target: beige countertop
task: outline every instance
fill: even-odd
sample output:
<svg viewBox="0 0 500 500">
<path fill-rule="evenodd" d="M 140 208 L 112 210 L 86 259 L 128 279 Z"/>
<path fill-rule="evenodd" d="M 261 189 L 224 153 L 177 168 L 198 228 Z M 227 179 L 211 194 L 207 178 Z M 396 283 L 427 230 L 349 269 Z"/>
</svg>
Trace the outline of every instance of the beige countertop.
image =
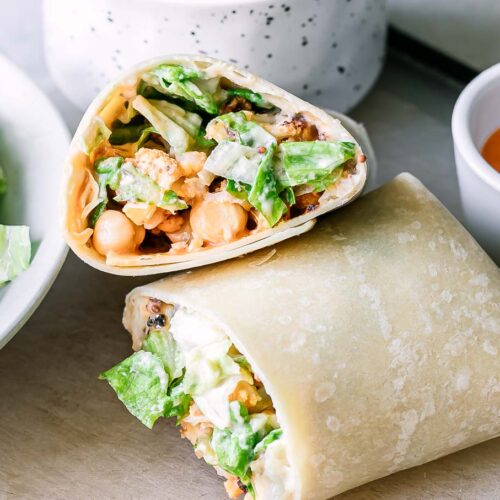
<svg viewBox="0 0 500 500">
<path fill-rule="evenodd" d="M 0 353 L 0 498 L 75 499 L 99 498 L 170 499 L 224 499 L 225 494 L 222 482 L 210 468 L 195 458 L 189 443 L 180 439 L 174 423 L 161 420 L 151 432 L 129 414 L 106 383 L 97 380 L 97 374 L 130 354 L 130 341 L 120 322 L 124 296 L 132 287 L 145 283 L 149 279 L 128 279 L 105 275 L 87 267 L 70 254 L 58 279 L 42 305 L 18 334 Z M 352 114 L 366 124 L 378 155 L 381 184 L 402 170 L 409 170 L 419 177 L 460 217 L 449 124 L 452 106 L 461 87 L 391 57 L 382 77 L 374 91 Z M 470 500 L 500 498 L 500 439 L 496 439 L 423 466 L 399 473 L 361 487 L 338 497 L 346 500 L 383 499 L 453 499 Z M 25 69 L 53 98 L 72 129 L 79 114 L 58 94 L 45 68 L 41 54 L 39 19 L 39 6 L 36 0 L 19 0 L 31 14 L 21 26 L 18 22 L 18 2 L 3 10 L 2 21 L 6 28 L 0 34 L 0 48 Z"/>
</svg>

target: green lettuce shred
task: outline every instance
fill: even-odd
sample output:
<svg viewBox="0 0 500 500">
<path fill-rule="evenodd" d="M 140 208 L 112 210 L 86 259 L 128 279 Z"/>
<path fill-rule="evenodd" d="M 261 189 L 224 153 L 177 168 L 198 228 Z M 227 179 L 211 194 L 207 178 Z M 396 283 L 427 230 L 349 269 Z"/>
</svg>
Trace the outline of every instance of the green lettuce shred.
<svg viewBox="0 0 500 500">
<path fill-rule="evenodd" d="M 230 133 L 243 146 L 254 149 L 258 155 L 257 159 L 258 165 L 253 179 L 244 178 L 251 186 L 248 196 L 248 201 L 262 214 L 271 227 L 277 224 L 287 209 L 286 205 L 279 195 L 279 185 L 275 177 L 273 167 L 273 158 L 277 147 L 275 138 L 261 126 L 249 120 L 243 112 L 231 113 L 220 116 L 215 119 L 223 122 Z M 225 173 L 226 178 L 241 181 L 241 177 L 235 178 L 234 173 L 240 170 L 233 167 L 238 164 L 236 160 Z M 247 158 L 247 163 L 256 163 Z M 241 154 L 246 154 L 244 149 Z"/>
<path fill-rule="evenodd" d="M 176 153 L 181 154 L 187 151 L 192 145 L 194 140 L 185 129 L 168 116 L 158 107 L 158 103 L 163 101 L 156 101 L 148 100 L 139 95 L 133 100 L 133 107 L 150 122 L 155 131 L 169 143 Z"/>
<path fill-rule="evenodd" d="M 103 142 L 109 139 L 111 135 L 111 130 L 106 126 L 104 122 L 100 117 L 97 116 L 93 118 L 91 123 L 84 133 L 82 137 L 81 142 L 82 148 L 85 154 L 89 155 Z"/>
<path fill-rule="evenodd" d="M 142 78 L 146 83 L 160 93 L 169 95 L 184 99 L 195 104 L 200 108 L 213 116 L 218 113 L 218 106 L 212 95 L 198 86 L 196 81 L 204 78 L 203 73 L 199 71 L 179 65 L 167 64 L 163 64 L 144 74 Z"/>
<path fill-rule="evenodd" d="M 120 124 L 113 129 L 109 139 L 110 144 L 115 145 L 120 145 L 132 143 L 139 143 L 138 148 L 146 141 L 150 134 L 155 132 L 154 128 L 147 123 L 142 123 L 140 124 Z"/>
<path fill-rule="evenodd" d="M 156 355 L 145 351 L 138 351 L 98 377 L 102 380 L 107 380 L 116 393 L 118 397 L 124 404 L 130 413 L 140 420 L 146 426 L 151 429 L 158 418 L 164 415 L 169 403 L 168 389 L 169 377 L 164 369 L 162 360 Z"/>
<path fill-rule="evenodd" d="M 25 226 L 10 226 L 0 225 L 0 286 L 7 282 L 12 280 L 22 272 L 27 269 L 30 263 L 31 253 L 31 245 L 29 235 L 29 227 Z"/>
<path fill-rule="evenodd" d="M 234 401 L 230 404 L 231 426 L 225 429 L 214 428 L 211 443 L 217 457 L 218 465 L 224 470 L 241 478 L 244 482 L 248 480 L 250 463 L 267 448 L 270 443 L 280 438 L 282 434 L 281 429 L 274 429 L 267 415 L 261 414 L 249 415 L 247 408 L 241 402 Z"/>
<path fill-rule="evenodd" d="M 353 159 L 355 155 L 355 144 L 350 142 L 308 141 L 310 142 L 285 142 L 280 144 L 279 153 L 278 165 L 274 165 L 275 171 L 281 172 L 277 176 L 283 185 L 298 186 L 296 185 L 307 184 L 311 185 L 315 182 L 321 180 L 327 180 L 327 176 L 331 174 L 333 170 L 342 165 L 347 161 Z M 284 177 L 283 170 L 286 175 Z"/>
<path fill-rule="evenodd" d="M 162 330 L 152 330 L 149 333 L 143 343 L 143 349 L 157 355 L 162 361 L 165 369 L 172 381 L 180 378 L 183 374 L 185 363 L 182 354 L 177 345 L 172 335 Z"/>
<path fill-rule="evenodd" d="M 142 350 L 135 353 L 109 370 L 100 374 L 99 379 L 108 381 L 128 410 L 146 426 L 151 429 L 159 417 L 177 417 L 178 422 L 188 413 L 192 398 L 185 392 L 182 377 L 184 373 L 184 366 L 182 357 L 171 335 L 164 331 L 151 331 L 146 338 Z"/>
<path fill-rule="evenodd" d="M 174 212 L 188 208 L 187 203 L 179 198 L 173 190 L 162 191 L 159 185 L 152 179 L 148 176 L 138 171 L 131 163 L 125 162 L 119 171 L 118 182 L 115 190 L 116 192 L 115 201 L 126 201 L 141 202 L 149 204 Z"/>
<path fill-rule="evenodd" d="M 227 95 L 232 96 L 241 97 L 245 99 L 249 102 L 253 104 L 258 108 L 268 111 L 272 111 L 276 109 L 274 105 L 265 100 L 261 94 L 244 88 L 234 88 L 227 90 Z"/>
</svg>

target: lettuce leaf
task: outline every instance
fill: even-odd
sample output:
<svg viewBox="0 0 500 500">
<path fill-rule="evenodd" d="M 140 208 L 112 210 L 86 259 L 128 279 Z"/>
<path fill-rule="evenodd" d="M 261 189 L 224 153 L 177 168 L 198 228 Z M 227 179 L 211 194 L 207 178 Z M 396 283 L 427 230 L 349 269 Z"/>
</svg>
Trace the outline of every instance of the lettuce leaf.
<svg viewBox="0 0 500 500">
<path fill-rule="evenodd" d="M 153 102 L 157 103 L 162 101 L 150 101 L 139 95 L 134 100 L 132 106 L 150 122 L 155 131 L 167 141 L 177 154 L 181 154 L 187 151 L 193 143 L 193 139 L 183 127 L 179 125 L 173 120 L 163 113 Z"/>
<path fill-rule="evenodd" d="M 130 413 L 140 420 L 146 426 L 151 429 L 158 418 L 164 415 L 168 408 L 170 401 L 168 394 L 169 377 L 164 368 L 162 360 L 156 355 L 145 351 L 138 351 L 109 370 L 100 374 L 99 379 L 107 381 L 115 391 L 118 397 L 124 404 Z"/>
<path fill-rule="evenodd" d="M 194 103 L 199 107 L 210 114 L 214 115 L 218 113 L 218 106 L 212 95 L 198 86 L 193 80 L 198 80 L 203 78 L 203 73 L 196 70 L 178 65 L 167 64 L 163 64 L 144 74 L 141 79 L 156 90 L 161 93 L 178 97 Z"/>
<path fill-rule="evenodd" d="M 250 185 L 237 181 L 232 180 L 228 178 L 226 186 L 226 191 L 235 197 L 244 200 L 248 200 L 248 194 L 251 189 Z"/>
<path fill-rule="evenodd" d="M 255 459 L 257 451 L 261 454 L 269 444 L 281 436 L 281 430 L 273 428 L 275 416 L 261 413 L 250 415 L 244 405 L 238 401 L 230 402 L 231 426 L 224 429 L 214 428 L 211 444 L 216 454 L 219 466 L 226 471 L 239 477 L 244 481 L 248 476 L 250 463 Z"/>
<path fill-rule="evenodd" d="M 130 201 L 141 202 L 151 204 L 170 211 L 174 213 L 178 210 L 182 210 L 188 208 L 187 203 L 179 198 L 173 191 L 169 190 L 163 192 L 158 184 L 148 176 L 139 172 L 131 163 L 125 162 L 119 171 L 118 182 L 115 190 L 116 192 L 115 201 Z"/>
<path fill-rule="evenodd" d="M 164 330 L 151 330 L 143 342 L 143 349 L 156 355 L 162 360 L 165 370 L 168 374 L 171 381 L 175 380 L 179 378 L 183 375 L 185 364 L 183 356 L 177 345 L 177 344 L 172 335 L 168 332 Z"/>
<path fill-rule="evenodd" d="M 89 226 L 93 228 L 99 218 L 106 209 L 109 200 L 107 192 L 107 188 L 108 184 L 114 191 L 118 185 L 119 170 L 125 160 L 121 157 L 99 158 L 95 163 L 95 168 L 98 178 L 99 192 L 98 196 L 101 201 L 100 202 L 89 215 Z"/>
<path fill-rule="evenodd" d="M 218 465 L 224 470 L 241 478 L 246 476 L 248 472 L 250 464 L 254 457 L 254 449 L 259 439 L 258 433 L 254 431 L 249 423 L 248 410 L 238 400 L 230 403 L 231 420 L 232 424 L 230 428 L 223 429 L 215 428 L 213 432 L 211 443 L 217 457 Z"/>
<path fill-rule="evenodd" d="M 324 177 L 309 182 L 308 184 L 313 187 L 313 192 L 319 192 L 323 191 L 336 182 L 342 175 L 344 168 L 343 164 L 342 166 L 337 167 L 329 174 Z"/>
<path fill-rule="evenodd" d="M 283 433 L 282 429 L 278 428 L 273 430 L 268 434 L 258 443 L 254 449 L 254 454 L 256 458 L 265 452 L 265 451 L 270 444 L 282 437 Z"/>
<path fill-rule="evenodd" d="M 354 158 L 355 154 L 355 144 L 350 142 L 309 141 L 311 142 L 285 142 L 280 144 L 278 165 L 274 165 L 275 172 L 285 172 L 289 181 L 288 183 L 282 173 L 277 175 L 280 181 L 284 185 L 296 186 L 303 184 L 310 184 L 321 179 L 325 179 L 332 171 L 349 160 Z"/>
<path fill-rule="evenodd" d="M 214 119 L 223 122 L 226 127 L 241 145 L 257 148 L 265 147 L 266 148 L 276 143 L 275 137 L 255 122 L 248 120 L 244 112 L 236 112 L 222 115 Z"/>
<path fill-rule="evenodd" d="M 99 376 L 100 379 L 107 380 L 129 411 L 150 429 L 159 417 L 177 417 L 178 422 L 188 413 L 192 398 L 185 392 L 182 377 L 184 373 L 184 361 L 172 335 L 167 332 L 155 329 L 148 334 L 143 344 L 143 350 L 139 351 Z"/>
<path fill-rule="evenodd" d="M 232 359 L 227 353 L 231 345 L 230 340 L 224 340 L 219 342 L 215 342 L 197 347 L 190 350 L 186 356 L 186 373 L 184 379 L 184 384 L 187 392 L 195 396 L 202 395 L 211 389 L 218 386 L 224 381 L 232 376 L 239 376 L 241 372 L 240 366 L 232 360 Z"/>
<path fill-rule="evenodd" d="M 29 267 L 31 255 L 31 245 L 29 237 L 29 228 L 26 226 L 10 226 L 0 225 L 0 286 L 11 280 Z"/>
<path fill-rule="evenodd" d="M 262 213 L 268 224 L 272 227 L 277 224 L 283 215 L 287 211 L 287 207 L 283 200 L 279 197 L 279 187 L 273 172 L 272 161 L 276 147 L 273 143 L 267 150 L 260 165 L 254 182 L 248 197 L 248 201 L 258 210 Z"/>
<path fill-rule="evenodd" d="M 191 396 L 185 392 L 183 383 L 179 383 L 179 385 L 172 386 L 169 392 L 169 398 L 166 405 L 164 414 L 164 418 L 177 417 L 177 424 L 179 424 L 181 419 L 189 413 L 189 409 L 192 402 Z"/>
<path fill-rule="evenodd" d="M 287 209 L 286 205 L 279 195 L 280 187 L 274 175 L 273 158 L 277 147 L 275 138 L 262 127 L 256 123 L 249 120 L 243 112 L 225 114 L 215 119 L 221 121 L 230 132 L 230 136 L 235 137 L 239 145 L 232 145 L 231 141 L 222 141 L 208 158 L 204 168 L 215 170 L 217 174 L 229 179 L 251 185 L 248 197 L 249 203 L 261 212 L 271 227 L 279 221 Z"/>
<path fill-rule="evenodd" d="M 120 145 L 132 143 L 144 143 L 148 136 L 156 130 L 147 123 L 140 124 L 121 124 L 113 129 L 109 139 L 110 144 L 115 145 Z"/>
<path fill-rule="evenodd" d="M 269 111 L 273 111 L 277 108 L 274 105 L 265 100 L 261 94 L 244 88 L 233 88 L 226 91 L 229 96 L 241 97 L 245 99 L 249 102 L 253 104 L 258 108 Z"/>
<path fill-rule="evenodd" d="M 103 142 L 109 139 L 111 135 L 111 130 L 107 127 L 102 119 L 98 115 L 92 119 L 91 124 L 87 128 L 84 133 L 81 139 L 81 145 L 84 152 L 89 155 Z"/>
<path fill-rule="evenodd" d="M 196 138 L 198 136 L 202 122 L 202 117 L 196 113 L 186 111 L 181 107 L 167 101 L 161 100 L 150 100 L 149 102 L 160 111 L 171 119 L 185 130 L 192 138 Z"/>
<path fill-rule="evenodd" d="M 243 145 L 237 142 L 225 141 L 221 141 L 212 152 L 205 163 L 204 169 L 216 175 L 235 181 L 252 185 L 255 179 L 263 156 L 254 148 Z"/>
</svg>

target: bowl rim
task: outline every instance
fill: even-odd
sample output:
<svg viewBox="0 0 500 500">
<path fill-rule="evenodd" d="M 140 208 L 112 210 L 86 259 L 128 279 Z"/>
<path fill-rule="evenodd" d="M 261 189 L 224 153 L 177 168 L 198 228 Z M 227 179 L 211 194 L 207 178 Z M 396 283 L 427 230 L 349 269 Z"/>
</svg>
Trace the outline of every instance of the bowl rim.
<svg viewBox="0 0 500 500">
<path fill-rule="evenodd" d="M 455 148 L 460 154 L 469 168 L 488 185 L 500 192 L 500 175 L 481 155 L 472 138 L 470 130 L 470 116 L 477 100 L 483 92 L 491 83 L 497 81 L 500 85 L 500 62 L 481 73 L 470 82 L 461 93 L 455 104 L 452 116 L 452 135 Z"/>
<path fill-rule="evenodd" d="M 68 252 L 68 248 L 63 237 L 59 221 L 55 220 L 53 224 L 44 235 L 31 261 L 30 266 L 26 272 L 33 270 L 36 281 L 36 290 L 29 294 L 29 299 L 18 309 L 16 314 L 1 322 L 0 329 L 0 350 L 4 347 L 26 323 L 41 303 L 55 281 L 65 261 Z M 14 80 L 23 82 L 23 86 L 31 91 L 28 97 L 34 98 L 50 111 L 53 117 L 58 123 L 61 137 L 65 139 L 65 149 L 67 149 L 70 139 L 70 134 L 65 122 L 56 107 L 47 96 L 24 71 L 0 52 L 0 68 L 6 69 L 8 74 L 12 75 Z M 57 196 L 53 203 L 58 203 Z M 9 287 L 10 283 L 4 285 Z M 22 274 L 17 278 L 22 278 Z M 51 258 L 47 258 L 48 254 Z"/>
</svg>

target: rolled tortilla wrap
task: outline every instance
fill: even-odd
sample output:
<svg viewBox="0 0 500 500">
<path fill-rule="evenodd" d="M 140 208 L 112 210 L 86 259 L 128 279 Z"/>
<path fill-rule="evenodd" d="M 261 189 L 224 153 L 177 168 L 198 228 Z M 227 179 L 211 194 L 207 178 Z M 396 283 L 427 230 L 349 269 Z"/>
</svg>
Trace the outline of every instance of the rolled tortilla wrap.
<svg viewBox="0 0 500 500">
<path fill-rule="evenodd" d="M 324 499 L 377 478 L 436 459 L 500 434 L 500 379 L 499 375 L 500 329 L 500 271 L 466 231 L 417 179 L 406 173 L 347 208 L 323 219 L 306 235 L 234 261 L 172 277 L 133 290 L 126 299 L 123 324 L 132 334 L 134 350 L 143 349 L 150 334 L 145 322 L 153 320 L 148 300 L 169 305 L 170 331 L 190 360 L 192 345 L 225 336 L 246 359 L 272 400 L 281 434 L 250 466 L 250 482 L 259 499 Z M 226 397 L 225 413 L 210 398 L 193 397 L 198 409 L 215 427 L 228 425 Z M 211 455 L 198 447 L 197 454 L 205 458 Z M 226 476 L 230 487 L 234 482 L 233 476 Z"/>
<path fill-rule="evenodd" d="M 151 61 L 137 66 L 104 90 L 89 107 L 74 137 L 67 162 L 64 189 L 64 225 L 67 242 L 79 257 L 96 268 L 116 274 L 129 275 L 155 274 L 200 266 L 241 255 L 307 231 L 314 225 L 315 217 L 348 203 L 361 192 L 367 177 L 366 158 L 357 142 L 336 118 L 254 75 L 227 63 L 202 56 L 172 56 Z"/>
</svg>

